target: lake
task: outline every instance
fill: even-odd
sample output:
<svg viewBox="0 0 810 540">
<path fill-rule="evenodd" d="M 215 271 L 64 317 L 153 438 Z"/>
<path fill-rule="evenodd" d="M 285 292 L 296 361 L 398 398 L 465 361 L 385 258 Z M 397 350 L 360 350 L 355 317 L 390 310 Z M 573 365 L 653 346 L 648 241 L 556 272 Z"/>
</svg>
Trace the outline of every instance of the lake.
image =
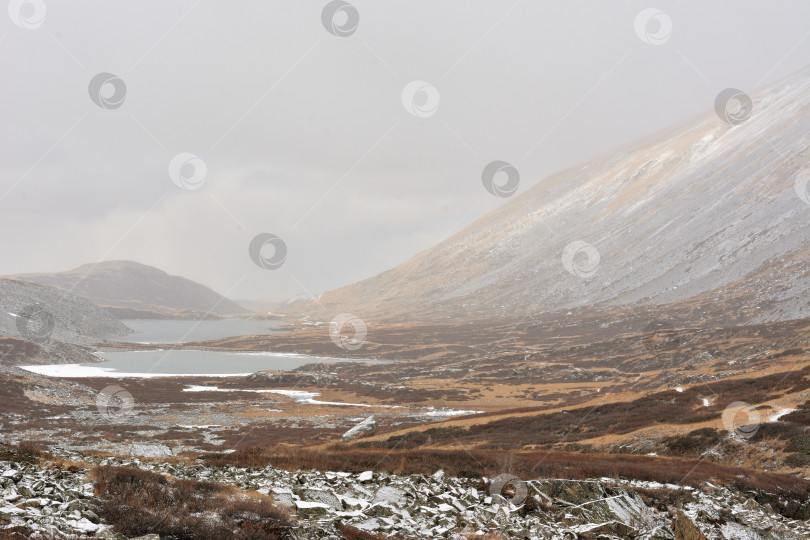
<svg viewBox="0 0 810 540">
<path fill-rule="evenodd" d="M 244 352 L 196 350 L 160 350 L 138 351 L 115 350 L 94 353 L 105 361 L 97 363 L 19 366 L 27 370 L 45 375 L 59 377 L 140 377 L 208 375 L 213 376 L 235 376 L 248 374 L 263 370 L 289 371 L 310 363 L 358 362 L 377 363 L 382 361 L 363 359 L 352 359 L 302 355 L 289 353 L 258 351 Z M 181 343 L 246 335 L 269 334 L 277 332 L 272 329 L 284 323 L 279 321 L 234 319 L 212 320 L 179 320 L 132 319 L 121 321 L 136 332 L 118 340 L 127 343 Z"/>
<path fill-rule="evenodd" d="M 116 341 L 130 343 L 178 343 L 218 339 L 246 335 L 255 335 L 279 333 L 272 328 L 282 325 L 283 321 L 271 320 L 227 319 L 217 320 L 172 320 L 150 319 L 128 319 L 120 321 L 135 332 L 122 337 L 116 338 Z"/>
<path fill-rule="evenodd" d="M 245 375 L 262 370 L 272 370 L 289 371 L 309 363 L 320 362 L 355 362 L 378 363 L 383 362 L 378 360 L 337 358 L 269 352 L 229 352 L 194 350 L 158 350 L 154 351 L 119 351 L 95 353 L 106 362 L 79 364 L 64 364 L 33 366 L 20 366 L 26 370 L 45 375 L 57 377 L 145 377 L 172 376 L 234 376 Z"/>
</svg>

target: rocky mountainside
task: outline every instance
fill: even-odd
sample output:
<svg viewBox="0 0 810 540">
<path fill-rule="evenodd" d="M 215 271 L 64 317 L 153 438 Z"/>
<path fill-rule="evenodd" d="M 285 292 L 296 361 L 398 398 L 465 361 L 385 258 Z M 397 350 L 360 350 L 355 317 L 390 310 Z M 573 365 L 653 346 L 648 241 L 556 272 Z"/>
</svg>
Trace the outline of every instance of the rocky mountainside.
<svg viewBox="0 0 810 540">
<path fill-rule="evenodd" d="M 26 363 L 30 364 L 64 362 L 93 361 L 88 346 L 129 333 L 129 329 L 105 311 L 84 298 L 43 285 L 7 279 L 0 279 L 0 363 L 13 364 Z"/>
<path fill-rule="evenodd" d="M 287 528 L 280 538 L 300 539 L 309 538 L 343 539 L 346 525 L 370 535 L 354 538 L 445 538 L 458 539 L 484 537 L 535 539 L 588 539 L 635 538 L 651 540 L 702 539 L 800 539 L 810 534 L 807 523 L 783 517 L 750 495 L 710 484 L 699 490 L 649 482 L 602 479 L 586 481 L 560 480 L 522 480 L 507 473 L 495 478 L 472 479 L 448 477 L 441 470 L 430 476 L 402 476 L 367 472 L 290 472 L 269 467 L 256 469 L 106 458 L 102 459 L 71 455 L 72 468 L 46 467 L 38 464 L 0 460 L 0 526 L 30 534 L 35 533 L 90 535 L 101 538 L 126 538 L 96 514 L 99 500 L 89 469 L 95 466 L 124 466 L 154 471 L 172 478 L 210 481 L 271 497 L 274 503 L 288 508 L 298 523 Z M 159 524 L 170 522 L 174 517 L 163 513 Z M 158 534 L 139 538 L 158 539 Z"/>
<path fill-rule="evenodd" d="M 157 268 L 131 261 L 109 261 L 93 264 L 87 264 L 66 272 L 11 275 L 15 279 L 47 285 L 64 290 L 68 290 L 114 312 L 122 318 L 135 318 L 185 314 L 191 317 L 203 317 L 207 315 L 222 315 L 244 313 L 246 309 L 203 285 L 179 276 L 173 276 Z"/>
<path fill-rule="evenodd" d="M 411 316 L 472 318 L 513 317 L 590 305 L 667 304 L 704 295 L 708 302 L 737 300 L 741 306 L 755 302 L 758 309 L 752 321 L 783 320 L 810 316 L 810 279 L 806 264 L 809 247 L 807 239 L 810 209 L 807 187 L 810 146 L 810 70 L 806 70 L 753 94 L 753 113 L 745 122 L 730 124 L 713 112 L 670 129 L 649 141 L 604 155 L 555 174 L 447 240 L 387 272 L 323 295 L 318 304 L 335 313 L 350 312 L 363 318 L 395 320 Z"/>
</svg>

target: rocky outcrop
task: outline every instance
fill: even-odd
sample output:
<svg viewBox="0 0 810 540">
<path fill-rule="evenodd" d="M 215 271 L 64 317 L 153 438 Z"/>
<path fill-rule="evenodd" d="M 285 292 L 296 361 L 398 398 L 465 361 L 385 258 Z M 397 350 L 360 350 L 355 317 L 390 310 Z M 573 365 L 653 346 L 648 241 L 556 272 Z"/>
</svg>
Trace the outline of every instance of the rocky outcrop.
<svg viewBox="0 0 810 540">
<path fill-rule="evenodd" d="M 46 468 L 35 465 L 0 461 L 0 527 L 14 529 L 28 535 L 42 534 L 57 537 L 68 535 L 84 536 L 89 535 L 105 538 L 114 538 L 113 534 L 108 527 L 100 523 L 99 517 L 91 510 L 93 493 L 93 488 L 83 471 L 70 472 L 54 468 Z"/>
<path fill-rule="evenodd" d="M 189 464 L 114 458 L 93 458 L 72 454 L 70 460 L 86 462 L 87 468 L 97 465 L 132 466 L 175 477 L 228 484 L 243 491 L 258 491 L 296 515 L 301 524 L 293 538 L 323 538 L 339 540 L 345 537 L 336 529 L 339 523 L 373 534 L 411 538 L 466 538 L 494 534 L 503 539 L 598 540 L 628 538 L 643 540 L 676 540 L 801 539 L 810 537 L 810 523 L 782 517 L 767 505 L 759 505 L 745 494 L 715 485 L 699 490 L 649 482 L 613 480 L 560 480 L 542 479 L 523 481 L 506 473 L 494 479 L 451 478 L 440 471 L 431 476 L 415 475 L 404 476 L 373 472 L 289 472 L 268 467 L 261 469 L 209 466 L 199 462 Z M 84 469 L 66 471 L 32 465 L 0 461 L 0 527 L 15 527 L 30 534 L 36 532 L 113 537 L 114 532 L 93 513 L 93 488 Z M 645 501 L 643 493 L 664 492 L 680 489 L 687 493 L 678 507 Z"/>
<path fill-rule="evenodd" d="M 303 373 L 298 370 L 286 372 L 268 372 L 260 371 L 247 376 L 247 380 L 253 382 L 261 382 L 267 384 L 273 384 L 281 386 L 299 386 L 318 385 L 323 386 L 336 384 L 342 381 L 337 376 L 327 373 Z"/>
<path fill-rule="evenodd" d="M 377 418 L 373 415 L 372 415 L 360 422 L 345 433 L 341 438 L 341 442 L 347 442 L 372 435 L 376 432 L 378 425 Z"/>
<path fill-rule="evenodd" d="M 0 346 L 3 364 L 81 363 L 96 361 L 89 347 L 103 341 L 127 334 L 130 330 L 104 310 L 85 299 L 50 287 L 7 279 L 0 279 Z"/>
<path fill-rule="evenodd" d="M 674 526 L 675 540 L 708 540 L 705 535 L 701 532 L 696 524 L 680 510 L 678 510 L 673 523 Z"/>
</svg>

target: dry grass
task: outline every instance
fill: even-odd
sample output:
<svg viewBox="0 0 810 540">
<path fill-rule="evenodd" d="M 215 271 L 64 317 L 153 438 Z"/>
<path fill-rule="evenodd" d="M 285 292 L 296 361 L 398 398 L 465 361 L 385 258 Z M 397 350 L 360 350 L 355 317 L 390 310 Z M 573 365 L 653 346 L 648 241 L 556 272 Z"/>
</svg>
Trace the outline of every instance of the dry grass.
<svg viewBox="0 0 810 540">
<path fill-rule="evenodd" d="M 446 423 L 439 427 L 419 427 L 388 434 L 380 433 L 364 444 L 384 448 L 418 448 L 426 446 L 440 446 L 454 443 L 497 449 L 520 449 L 528 446 L 549 447 L 563 443 L 579 442 L 614 435 L 625 435 L 644 428 L 657 426 L 697 424 L 719 420 L 726 405 L 743 398 L 749 403 L 762 403 L 775 400 L 810 388 L 810 366 L 803 369 L 757 377 L 717 381 L 678 392 L 674 390 L 661 391 L 630 400 L 552 411 L 539 411 L 533 415 L 528 408 L 492 413 L 493 419 L 484 414 Z M 782 418 L 794 424 L 802 424 L 806 419 L 804 408 Z M 714 399 L 709 406 L 704 406 L 702 400 L 708 394 Z"/>
</svg>

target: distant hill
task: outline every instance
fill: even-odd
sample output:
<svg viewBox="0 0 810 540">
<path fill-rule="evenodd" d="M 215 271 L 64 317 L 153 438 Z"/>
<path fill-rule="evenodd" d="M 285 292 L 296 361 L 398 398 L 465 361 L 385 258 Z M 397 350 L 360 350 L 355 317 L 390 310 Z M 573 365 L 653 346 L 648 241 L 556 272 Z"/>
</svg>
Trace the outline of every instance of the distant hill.
<svg viewBox="0 0 810 540">
<path fill-rule="evenodd" d="M 252 312 L 260 313 L 264 315 L 273 314 L 281 317 L 285 311 L 297 305 L 317 301 L 319 297 L 315 297 L 308 295 L 298 295 L 298 296 L 278 298 L 260 299 L 256 300 L 252 299 L 239 299 L 235 301 L 247 309 Z"/>
<path fill-rule="evenodd" d="M 99 306 L 106 308 L 120 318 L 153 318 L 167 316 L 195 317 L 218 316 L 248 312 L 243 306 L 222 296 L 208 287 L 179 276 L 173 276 L 157 268 L 132 261 L 107 261 L 102 263 L 87 264 L 66 272 L 21 274 L 7 277 L 19 280 L 46 285 L 67 291 L 90 300 Z"/>
</svg>

